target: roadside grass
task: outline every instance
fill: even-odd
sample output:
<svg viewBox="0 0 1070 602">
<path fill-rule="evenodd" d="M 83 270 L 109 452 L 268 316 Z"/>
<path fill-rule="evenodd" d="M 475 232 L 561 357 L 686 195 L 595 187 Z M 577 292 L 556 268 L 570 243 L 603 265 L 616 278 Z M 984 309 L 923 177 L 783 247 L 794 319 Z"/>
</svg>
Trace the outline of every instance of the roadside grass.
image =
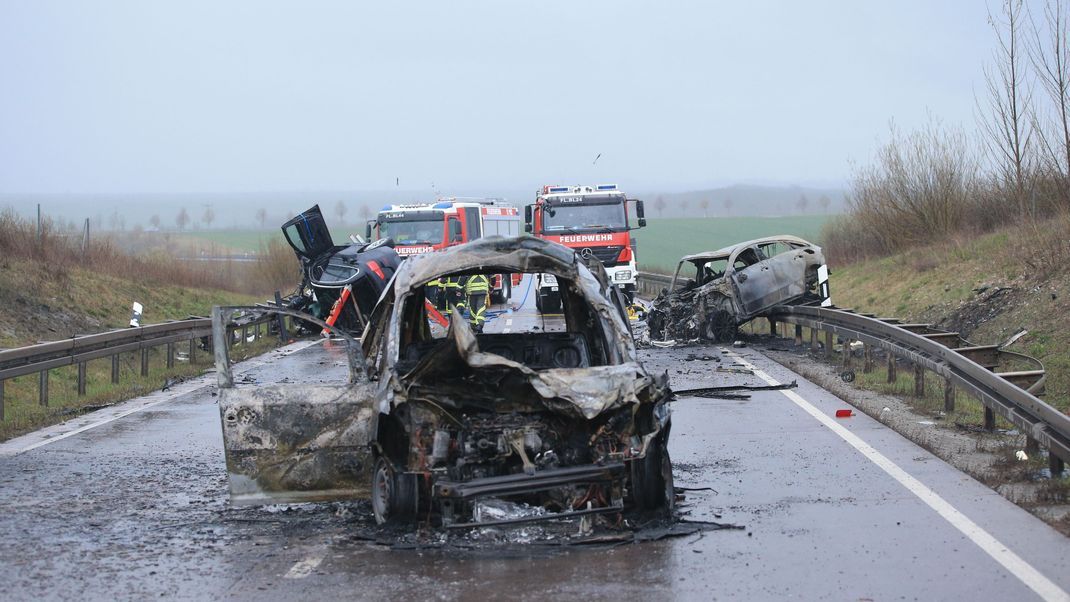
<svg viewBox="0 0 1070 602">
<path fill-rule="evenodd" d="M 789 234 L 816 242 L 823 226 L 833 216 L 825 215 L 794 215 L 778 217 L 704 217 L 682 218 L 648 218 L 648 227 L 632 232 L 638 244 L 637 259 L 640 270 L 671 274 L 680 258 L 685 255 L 706 251 L 716 250 L 738 242 L 772 235 Z"/>
<path fill-rule="evenodd" d="M 1044 253 L 1028 242 L 1035 239 L 1035 226 L 1020 226 L 983 236 L 914 249 L 894 256 L 833 268 L 830 279 L 832 299 L 839 306 L 915 322 L 941 324 L 945 328 L 962 331 L 955 322 L 965 316 L 969 332 L 962 332 L 974 344 L 999 344 L 1022 328 L 1030 331 L 1009 349 L 1035 356 L 1044 364 L 1047 372 L 1045 401 L 1066 413 L 1070 407 L 1070 329 L 1065 328 L 1070 315 L 1070 264 L 1041 271 L 1028 267 L 1031 255 Z M 986 304 L 984 294 L 996 288 L 1007 288 L 1014 297 L 1010 300 Z"/>
<path fill-rule="evenodd" d="M 214 368 L 213 351 L 196 348 L 192 363 L 188 358 L 188 344 L 180 342 L 176 344 L 176 357 L 173 369 L 166 368 L 166 346 L 160 346 L 149 349 L 149 376 L 140 376 L 140 351 L 120 354 L 119 366 L 120 376 L 118 385 L 111 382 L 111 358 L 100 358 L 86 363 L 87 380 L 86 395 L 79 398 L 77 391 L 77 365 L 48 370 L 48 407 L 39 404 L 39 375 L 35 373 L 6 380 L 3 388 L 4 420 L 0 421 L 0 440 L 4 440 L 53 424 L 60 423 L 89 411 L 159 390 L 167 384 L 198 376 Z M 231 346 L 232 361 L 241 361 L 266 352 L 279 346 L 277 337 L 263 336 L 258 340 Z"/>
</svg>

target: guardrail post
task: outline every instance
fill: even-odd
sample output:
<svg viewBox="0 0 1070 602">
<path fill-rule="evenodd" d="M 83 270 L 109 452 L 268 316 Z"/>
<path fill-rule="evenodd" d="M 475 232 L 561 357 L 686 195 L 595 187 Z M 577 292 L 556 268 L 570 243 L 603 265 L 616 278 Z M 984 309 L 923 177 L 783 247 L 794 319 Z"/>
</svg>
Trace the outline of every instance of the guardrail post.
<svg viewBox="0 0 1070 602">
<path fill-rule="evenodd" d="M 254 340 L 259 340 L 261 335 L 261 323 L 262 322 L 258 321 L 255 323 L 254 330 Z"/>
<path fill-rule="evenodd" d="M 887 354 L 887 383 L 895 383 L 897 380 L 897 359 L 895 355 L 889 351 Z"/>
<path fill-rule="evenodd" d="M 870 373 L 873 369 L 873 361 L 871 349 L 870 345 L 866 344 L 863 348 L 863 373 Z"/>
<path fill-rule="evenodd" d="M 773 337 L 777 337 L 777 321 L 771 319 L 767 319 L 769 326 L 769 334 Z"/>
<path fill-rule="evenodd" d="M 919 398 L 925 395 L 925 369 L 920 363 L 914 363 L 914 396 Z"/>
<path fill-rule="evenodd" d="M 811 327 L 810 330 L 810 347 L 812 352 L 816 353 L 819 349 L 818 332 L 815 328 Z"/>
<path fill-rule="evenodd" d="M 794 327 L 794 343 L 797 347 L 802 344 L 802 326 L 797 323 Z"/>
<path fill-rule="evenodd" d="M 0 379 L 0 421 L 4 420 L 4 385 L 5 381 L 2 379 Z"/>
<path fill-rule="evenodd" d="M 955 411 L 955 388 L 950 378 L 945 379 L 944 399 L 944 406 L 945 412 L 949 413 Z"/>
<path fill-rule="evenodd" d="M 78 396 L 86 396 L 86 375 L 87 369 L 86 362 L 78 362 L 77 392 Z"/>
<path fill-rule="evenodd" d="M 149 349 L 146 347 L 141 350 L 141 363 L 140 372 L 141 376 L 146 377 L 149 375 L 149 359 L 148 355 Z"/>
<path fill-rule="evenodd" d="M 248 326 L 244 325 L 241 330 L 242 336 L 241 343 L 242 345 L 246 345 L 248 341 Z"/>
<path fill-rule="evenodd" d="M 111 372 L 111 380 L 112 384 L 118 384 L 120 379 L 120 369 L 119 354 L 117 353 L 111 356 L 112 363 Z"/>
<path fill-rule="evenodd" d="M 1049 469 L 1052 478 L 1060 478 L 1065 468 L 1064 460 L 1056 456 L 1049 451 Z"/>
<path fill-rule="evenodd" d="M 849 339 L 841 339 L 842 351 L 842 366 L 845 368 L 850 368 L 852 363 L 851 350 L 851 345 L 852 341 Z"/>
<path fill-rule="evenodd" d="M 48 370 L 42 370 L 39 374 L 39 404 L 42 406 L 48 406 Z"/>
<path fill-rule="evenodd" d="M 826 360 L 830 360 L 833 356 L 834 334 L 831 330 L 825 330 L 825 356 Z"/>
<path fill-rule="evenodd" d="M 983 425 L 985 430 L 990 432 L 995 430 L 995 415 L 994 411 L 990 407 L 984 407 L 984 412 Z"/>
<path fill-rule="evenodd" d="M 188 360 L 190 365 L 193 365 L 195 360 L 195 351 L 197 346 L 196 342 L 197 340 L 195 336 L 191 336 L 189 343 L 189 347 Z"/>
<path fill-rule="evenodd" d="M 166 346 L 166 367 L 169 369 L 174 367 L 175 346 L 173 342 L 169 342 Z"/>
<path fill-rule="evenodd" d="M 1040 449 L 1039 441 L 1032 437 L 1027 435 L 1026 438 L 1025 448 L 1025 452 L 1029 455 L 1035 455 L 1039 453 Z"/>
<path fill-rule="evenodd" d="M 286 329 L 285 318 L 284 314 L 276 314 L 277 325 L 279 333 L 280 342 L 286 343 L 288 337 Z M 280 292 L 277 289 L 274 294 L 276 306 L 282 308 L 282 301 Z"/>
</svg>

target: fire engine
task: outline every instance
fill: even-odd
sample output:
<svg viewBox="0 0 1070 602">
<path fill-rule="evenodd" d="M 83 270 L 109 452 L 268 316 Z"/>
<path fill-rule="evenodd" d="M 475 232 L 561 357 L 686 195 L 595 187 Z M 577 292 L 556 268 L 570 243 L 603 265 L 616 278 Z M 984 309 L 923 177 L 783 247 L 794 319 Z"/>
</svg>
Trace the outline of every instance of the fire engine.
<svg viewBox="0 0 1070 602">
<path fill-rule="evenodd" d="M 521 222 L 518 208 L 500 199 L 472 199 L 452 197 L 438 199 L 435 203 L 386 205 L 379 211 L 376 219 L 367 221 L 366 236 L 369 240 L 392 238 L 395 244 L 395 251 L 403 257 L 440 250 L 487 236 L 515 237 L 520 235 Z M 491 301 L 497 303 L 502 303 L 511 296 L 512 287 L 519 285 L 519 274 L 507 279 L 498 274 L 492 280 Z"/>
<path fill-rule="evenodd" d="M 635 248 L 629 231 L 646 226 L 643 201 L 630 199 L 615 185 L 605 184 L 594 186 L 544 186 L 537 194 L 535 203 L 525 207 L 525 230 L 537 237 L 553 241 L 573 249 L 583 258 L 597 258 L 603 265 L 611 282 L 622 290 L 628 305 L 633 304 L 636 285 Z M 559 311 L 561 301 L 556 279 L 550 275 L 541 275 L 538 279 L 537 309 L 546 313 Z M 628 203 L 633 203 L 638 226 L 632 227 L 629 223 Z"/>
</svg>

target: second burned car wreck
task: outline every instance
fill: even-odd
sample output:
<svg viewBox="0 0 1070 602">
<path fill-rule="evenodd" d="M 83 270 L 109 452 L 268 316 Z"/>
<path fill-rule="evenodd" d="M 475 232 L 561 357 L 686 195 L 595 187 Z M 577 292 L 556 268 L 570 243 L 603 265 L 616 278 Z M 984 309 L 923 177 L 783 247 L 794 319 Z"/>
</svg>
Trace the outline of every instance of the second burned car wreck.
<svg viewBox="0 0 1070 602">
<path fill-rule="evenodd" d="M 601 270 L 590 270 L 571 250 L 543 240 L 490 238 L 404 261 L 370 318 L 349 384 L 233 387 L 221 376 L 220 406 L 231 491 L 234 502 L 300 501 L 370 497 L 377 521 L 425 519 L 451 528 L 474 524 L 472 511 L 479 499 L 496 498 L 538 506 L 541 518 L 670 509 L 674 496 L 667 444 L 670 427 L 668 378 L 648 373 L 640 362 L 617 296 Z M 563 315 L 558 324 L 521 332 L 475 333 L 464 319 L 454 319 L 447 329 L 431 321 L 424 288 L 432 280 L 480 273 L 553 274 L 561 284 Z"/>
<path fill-rule="evenodd" d="M 715 251 L 685 256 L 679 262 L 669 287 L 656 298 L 648 319 L 651 340 L 677 339 L 682 340 L 706 339 L 714 341 L 732 341 L 738 327 L 772 307 L 781 304 L 829 303 L 828 270 L 820 247 L 794 236 L 780 235 L 740 243 Z"/>
</svg>

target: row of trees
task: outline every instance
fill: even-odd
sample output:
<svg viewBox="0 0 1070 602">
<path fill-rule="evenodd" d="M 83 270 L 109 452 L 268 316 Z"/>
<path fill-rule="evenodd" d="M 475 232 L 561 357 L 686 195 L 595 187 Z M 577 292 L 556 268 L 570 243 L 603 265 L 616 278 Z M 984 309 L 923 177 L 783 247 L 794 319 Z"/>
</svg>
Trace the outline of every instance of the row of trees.
<svg viewBox="0 0 1070 602">
<path fill-rule="evenodd" d="M 802 193 L 794 202 L 793 206 L 796 212 L 802 214 L 807 213 L 812 206 L 808 196 Z M 697 208 L 701 210 L 703 217 L 709 217 L 710 209 L 715 203 L 711 198 L 703 198 L 696 203 Z M 655 199 L 653 206 L 659 217 L 663 217 L 665 210 L 670 206 L 664 197 L 659 195 Z M 672 204 L 677 208 L 679 213 L 686 216 L 692 214 L 690 202 L 685 198 Z M 827 213 L 832 202 L 829 196 L 823 194 L 817 200 L 816 205 L 822 213 Z M 734 204 L 732 197 L 723 197 L 720 202 L 724 215 L 731 214 Z M 777 208 L 784 211 L 784 206 L 782 202 Z"/>
<path fill-rule="evenodd" d="M 1070 25 L 1064 0 L 1048 0 L 1040 10 L 1032 11 L 1020 0 L 1004 0 L 989 18 L 995 41 L 993 56 L 984 68 L 985 84 L 983 92 L 975 98 L 976 128 L 948 126 L 932 115 L 926 127 L 906 133 L 892 125 L 889 140 L 879 149 L 874 163 L 855 168 L 849 192 L 847 217 L 830 223 L 823 239 L 832 256 L 848 261 L 886 254 L 960 234 L 986 232 L 1005 225 L 1037 221 L 1070 212 Z"/>
</svg>

